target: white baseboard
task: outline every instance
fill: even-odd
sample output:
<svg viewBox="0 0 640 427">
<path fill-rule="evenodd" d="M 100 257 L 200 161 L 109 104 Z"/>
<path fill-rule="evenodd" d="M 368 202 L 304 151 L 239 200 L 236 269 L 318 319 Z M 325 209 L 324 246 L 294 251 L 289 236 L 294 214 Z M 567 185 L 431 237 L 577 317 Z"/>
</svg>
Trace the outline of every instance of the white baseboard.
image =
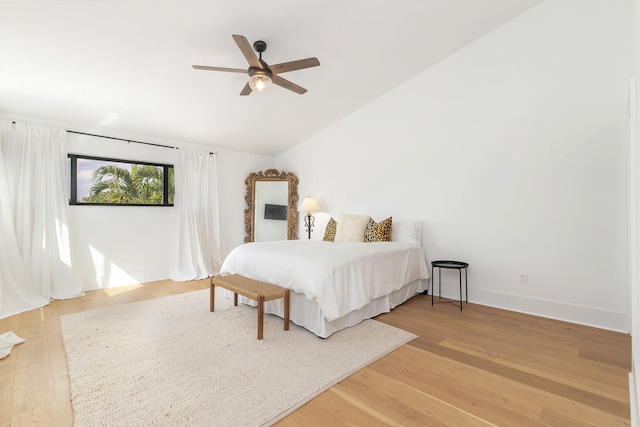
<svg viewBox="0 0 640 427">
<path fill-rule="evenodd" d="M 640 427 L 639 420 L 640 416 L 638 404 L 638 394 L 637 396 L 638 386 L 636 376 L 633 372 L 629 372 L 629 384 L 630 406 L 630 415 L 631 427 Z"/>
<path fill-rule="evenodd" d="M 501 293 L 477 289 L 473 289 L 473 302 L 479 304 L 553 319 L 620 332 L 628 333 L 629 322 L 627 313 L 614 312 L 591 307 L 570 304 L 554 301 Z"/>
</svg>

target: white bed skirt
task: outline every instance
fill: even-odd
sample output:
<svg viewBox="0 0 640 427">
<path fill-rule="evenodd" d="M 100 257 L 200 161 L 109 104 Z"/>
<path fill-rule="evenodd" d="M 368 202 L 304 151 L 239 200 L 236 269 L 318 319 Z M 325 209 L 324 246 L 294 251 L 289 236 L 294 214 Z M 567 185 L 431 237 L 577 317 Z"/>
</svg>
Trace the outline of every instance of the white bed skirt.
<svg viewBox="0 0 640 427">
<path fill-rule="evenodd" d="M 329 322 L 324 318 L 317 303 L 310 301 L 303 295 L 291 292 L 290 311 L 290 320 L 294 323 L 307 329 L 321 338 L 325 338 L 342 329 L 353 326 L 366 319 L 372 318 L 378 315 L 389 311 L 417 294 L 426 290 L 428 286 L 428 279 L 420 279 L 388 295 L 375 299 L 360 309 L 349 313 L 345 316 Z M 280 299 L 265 302 L 265 313 L 273 314 L 284 317 L 284 299 Z M 257 302 L 238 295 L 238 301 L 244 304 L 256 306 Z M 233 298 L 233 293 L 229 291 L 224 292 L 229 298 Z"/>
</svg>

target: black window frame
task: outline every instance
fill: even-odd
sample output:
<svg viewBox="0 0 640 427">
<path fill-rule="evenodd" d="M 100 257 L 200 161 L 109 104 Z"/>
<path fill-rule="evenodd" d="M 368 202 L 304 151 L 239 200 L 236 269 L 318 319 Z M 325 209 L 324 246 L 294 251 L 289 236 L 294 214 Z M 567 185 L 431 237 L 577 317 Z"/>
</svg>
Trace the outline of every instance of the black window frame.
<svg viewBox="0 0 640 427">
<path fill-rule="evenodd" d="M 69 153 L 67 157 L 71 160 L 70 171 L 70 184 L 69 205 L 78 206 L 134 206 L 157 207 L 174 206 L 174 204 L 169 202 L 169 170 L 174 169 L 174 165 L 150 162 L 103 157 L 74 154 Z M 150 166 L 163 167 L 163 204 L 143 204 L 121 203 L 94 203 L 78 202 L 77 195 L 77 159 L 82 159 L 102 161 L 122 163 Z M 175 169 L 174 174 L 175 177 Z M 174 197 L 175 200 L 175 192 Z"/>
</svg>

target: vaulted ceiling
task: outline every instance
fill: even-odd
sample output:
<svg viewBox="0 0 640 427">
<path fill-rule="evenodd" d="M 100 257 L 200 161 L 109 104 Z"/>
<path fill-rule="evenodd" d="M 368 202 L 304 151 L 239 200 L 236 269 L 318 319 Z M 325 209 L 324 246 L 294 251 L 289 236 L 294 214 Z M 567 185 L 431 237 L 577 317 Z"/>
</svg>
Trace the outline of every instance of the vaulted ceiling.
<svg viewBox="0 0 640 427">
<path fill-rule="evenodd" d="M 0 114 L 5 117 L 35 120 L 43 124 L 56 124 L 69 129 L 132 139 L 147 138 L 153 141 L 178 141 L 271 155 L 275 155 L 334 123 L 535 5 L 542 0 L 292 0 L 118 1 L 106 1 L 0 1 Z M 317 56 L 321 66 L 283 74 L 285 78 L 309 90 L 301 96 L 275 85 L 267 93 L 238 96 L 248 78 L 244 74 L 194 70 L 192 64 L 247 69 L 247 64 L 231 35 L 242 34 L 252 43 L 261 39 L 269 44 L 262 58 L 270 64 Z"/>
</svg>

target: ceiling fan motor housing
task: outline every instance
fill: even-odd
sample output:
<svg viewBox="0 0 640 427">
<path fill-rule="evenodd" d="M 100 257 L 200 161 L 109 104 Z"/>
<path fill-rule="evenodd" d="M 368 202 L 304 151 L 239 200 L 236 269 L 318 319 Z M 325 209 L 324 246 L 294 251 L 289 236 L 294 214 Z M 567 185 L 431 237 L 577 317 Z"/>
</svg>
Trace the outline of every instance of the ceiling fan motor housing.
<svg viewBox="0 0 640 427">
<path fill-rule="evenodd" d="M 256 75 L 262 75 L 267 76 L 270 78 L 274 77 L 272 72 L 268 67 L 262 68 L 254 67 L 252 66 L 248 68 L 248 73 L 250 77 Z"/>
</svg>

